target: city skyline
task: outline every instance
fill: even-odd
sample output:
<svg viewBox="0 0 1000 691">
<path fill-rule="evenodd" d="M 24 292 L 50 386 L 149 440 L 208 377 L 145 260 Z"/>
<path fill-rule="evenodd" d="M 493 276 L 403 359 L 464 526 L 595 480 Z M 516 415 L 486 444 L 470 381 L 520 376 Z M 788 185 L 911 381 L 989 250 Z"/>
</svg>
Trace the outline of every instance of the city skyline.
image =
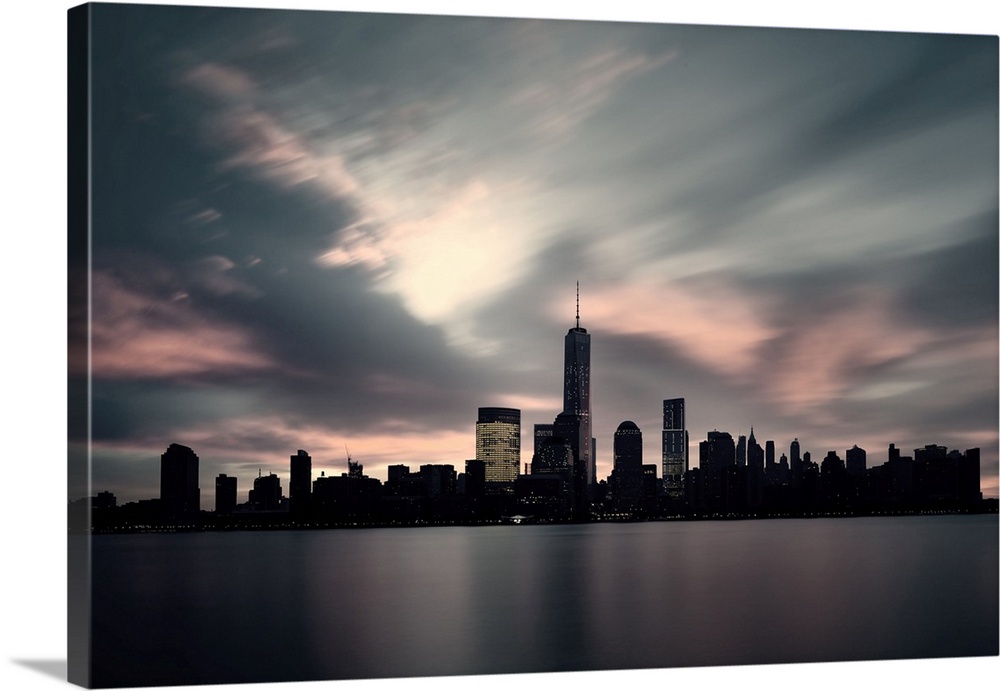
<svg viewBox="0 0 1000 691">
<path fill-rule="evenodd" d="M 662 476 L 656 464 L 644 464 L 642 430 L 630 419 L 619 424 L 614 435 L 612 472 L 588 484 L 590 464 L 586 456 L 579 466 L 582 428 L 574 401 L 589 398 L 589 393 L 570 393 L 589 373 L 589 355 L 581 359 L 576 338 L 583 332 L 578 319 L 565 338 L 564 387 L 565 407 L 552 424 L 535 424 L 532 461 L 520 464 L 520 409 L 479 407 L 475 435 L 476 457 L 465 461 L 421 463 L 419 473 L 412 473 L 406 461 L 387 466 L 385 480 L 367 475 L 345 446 L 347 470 L 339 475 L 363 484 L 371 494 L 366 500 L 376 505 L 385 487 L 391 497 L 416 496 L 414 483 L 440 485 L 442 473 L 451 473 L 450 489 L 437 488 L 429 498 L 458 495 L 481 499 L 484 493 L 510 500 L 506 516 L 517 502 L 553 491 L 519 485 L 520 480 L 562 477 L 560 495 L 574 520 L 590 520 L 609 508 L 640 517 L 675 515 L 711 516 L 722 499 L 705 493 L 706 483 L 726 484 L 719 472 L 737 473 L 730 480 L 744 484 L 747 504 L 722 511 L 752 517 L 758 508 L 765 515 L 814 511 L 845 515 L 874 510 L 903 511 L 984 509 L 979 447 L 950 448 L 931 442 L 907 454 L 894 443 L 888 445 L 885 463 L 868 465 L 868 451 L 855 444 L 840 457 L 839 449 L 828 449 L 825 458 L 803 449 L 797 437 L 789 443 L 787 454 L 770 438 L 761 447 L 752 426 L 748 437 L 716 428 L 707 432 L 704 440 L 695 440 L 698 451 L 693 465 L 686 450 L 690 436 L 684 422 L 684 398 L 663 399 Z M 287 512 L 292 521 L 310 523 L 312 499 L 334 489 L 324 485 L 338 476 L 335 471 L 312 476 L 312 457 L 302 448 L 290 456 L 286 474 L 259 471 L 245 502 L 239 502 L 238 478 L 222 473 L 215 477 L 214 513 L 229 516 L 238 507 L 244 512 Z M 198 456 L 191 448 L 172 442 L 160 459 L 160 495 L 126 503 L 144 512 L 151 510 L 147 500 L 156 499 L 162 507 L 154 510 L 155 521 L 193 520 L 208 508 L 200 505 L 201 481 Z M 807 489 L 806 473 L 812 473 L 812 492 L 853 477 L 852 504 L 825 505 Z M 112 491 L 102 490 L 70 503 L 108 509 L 119 504 Z M 838 494 L 827 501 L 849 501 L 848 494 Z M 412 484 L 401 495 L 399 482 Z M 287 496 L 282 488 L 282 476 L 288 485 Z M 642 496 L 649 504 L 639 507 Z"/>
<path fill-rule="evenodd" d="M 544 21 L 321 14 L 198 11 L 194 30 L 179 9 L 161 9 L 163 20 L 134 28 L 113 81 L 103 69 L 122 55 L 95 54 L 93 486 L 127 501 L 154 495 L 147 469 L 171 442 L 195 448 L 209 477 L 285 471 L 289 453 L 306 448 L 316 470 L 346 469 L 345 448 L 379 478 L 394 463 L 461 463 L 475 456 L 475 409 L 502 406 L 521 410 L 522 465 L 536 424 L 548 424 L 561 408 L 559 332 L 573 325 L 573 285 L 580 280 L 582 324 L 593 337 L 593 415 L 597 478 L 610 475 L 614 430 L 627 419 L 656 439 L 665 398 L 684 397 L 691 444 L 713 428 L 785 443 L 797 437 L 815 457 L 859 445 L 879 464 L 888 446 L 982 448 L 983 495 L 997 497 L 996 41 L 977 37 Z M 643 462 L 663 466 L 659 444 L 646 443 Z M 117 35 L 127 10 L 94 28 Z"/>
<path fill-rule="evenodd" d="M 586 492 L 594 492 L 597 484 L 608 484 L 606 491 L 615 492 L 615 476 L 623 457 L 628 457 L 630 472 L 639 474 L 627 483 L 641 480 L 640 465 L 646 467 L 662 488 L 661 494 L 685 501 L 686 471 L 704 467 L 705 444 L 711 449 L 715 439 L 727 438 L 735 467 L 752 466 L 752 452 L 756 449 L 760 470 L 777 465 L 779 455 L 781 466 L 794 477 L 802 460 L 813 456 L 812 449 L 803 449 L 797 436 L 787 443 L 787 454 L 772 438 L 765 441 L 767 452 L 756 440 L 752 425 L 748 438 L 740 434 L 738 446 L 732 433 L 715 427 L 705 433 L 705 439 L 695 439 L 696 454 L 690 454 L 690 437 L 685 425 L 685 401 L 683 397 L 662 400 L 661 464 L 645 463 L 641 430 L 631 419 L 620 422 L 613 436 L 613 460 L 607 476 L 593 476 L 585 470 L 585 478 L 594 478 Z M 564 408 L 553 424 L 535 424 L 533 453 L 521 458 L 521 410 L 513 408 L 479 407 L 475 430 L 475 454 L 471 459 L 417 461 L 423 465 L 452 467 L 458 474 L 465 473 L 465 464 L 473 460 L 484 463 L 484 480 L 488 484 L 512 486 L 516 478 L 548 472 L 544 443 L 560 430 L 560 421 L 568 415 L 576 421 L 581 400 L 589 403 L 590 339 L 587 330 L 581 327 L 579 313 L 579 288 L 577 284 L 577 321 L 564 338 L 563 387 Z M 275 501 L 289 501 L 289 509 L 295 513 L 295 496 L 309 498 L 314 478 L 335 476 L 343 469 L 342 476 L 362 477 L 359 462 L 353 461 L 345 444 L 345 467 L 318 468 L 320 476 L 312 477 L 312 457 L 302 448 L 292 455 L 284 471 L 266 463 L 258 467 L 258 481 L 267 466 Z M 197 454 L 190 448 L 173 442 L 160 458 L 160 491 L 158 497 L 131 498 L 127 500 L 158 498 L 188 515 L 201 503 L 197 496 L 183 500 L 173 498 L 181 494 L 185 481 L 192 492 L 201 485 Z M 847 468 L 851 468 L 853 455 L 862 472 L 868 467 L 868 451 L 855 444 L 851 447 L 826 449 L 827 457 L 837 457 L 843 450 Z M 232 483 L 223 494 L 235 496 L 232 505 L 241 504 L 236 493 L 236 477 L 220 473 L 215 479 L 217 508 L 220 482 Z M 386 467 L 383 479 L 393 482 L 393 470 L 414 462 L 403 459 Z M 886 462 L 906 451 L 890 441 L 886 448 Z M 913 449 L 913 457 L 940 446 L 929 442 Z M 164 463 L 165 459 L 177 456 L 185 460 L 172 468 Z M 100 489 L 96 495 L 118 499 L 111 490 Z M 980 448 L 965 446 L 960 452 L 975 451 L 978 468 Z M 583 425 L 574 421 L 570 427 L 583 436 Z M 248 504 L 253 504 L 257 481 L 249 491 Z M 584 467 L 592 472 L 594 467 L 588 457 L 583 458 Z M 571 467 L 577 464 L 574 445 L 569 462 Z M 817 470 L 823 453 L 815 454 Z M 193 458 L 194 470 L 192 474 L 189 458 Z M 289 491 L 285 496 L 281 480 Z M 981 492 L 982 498 L 996 498 Z"/>
<path fill-rule="evenodd" d="M 749 438 L 713 429 L 698 445 L 699 465 L 684 473 L 679 495 L 666 475 L 658 478 L 656 464 L 643 464 L 642 432 L 633 421 L 623 421 L 614 433 L 614 470 L 596 486 L 584 488 L 585 473 L 574 467 L 576 455 L 566 431 L 580 432 L 578 419 L 568 427 L 561 425 L 562 412 L 552 429 L 551 442 L 563 446 L 568 458 L 536 451 L 524 474 L 509 475 L 505 453 L 490 453 L 491 447 L 503 449 L 512 443 L 510 427 L 516 427 L 519 411 L 508 409 L 481 409 L 476 448 L 485 452 L 463 464 L 421 464 L 417 473 L 407 464 L 389 465 L 386 481 L 365 475 L 363 465 L 348 458 L 348 473 L 312 476 L 311 457 L 303 449 L 290 456 L 287 496 L 278 475 L 260 468 L 244 503 L 239 501 L 238 478 L 220 474 L 215 479 L 214 510 L 199 506 L 201 491 L 199 459 L 193 449 L 174 443 L 160 457 L 160 496 L 119 504 L 113 492 L 105 491 L 70 502 L 70 512 L 96 532 L 161 530 L 165 528 L 250 529 L 285 527 L 395 526 L 626 520 L 759 518 L 821 516 L 827 517 L 996 512 L 996 499 L 984 499 L 981 489 L 979 448 L 953 449 L 930 443 L 908 454 L 890 443 L 885 463 L 868 466 L 866 450 L 854 445 L 842 456 L 832 449 L 818 462 L 793 439 L 788 453 L 775 460 L 773 439 L 760 446 L 752 429 Z M 664 410 L 678 411 L 676 399 L 664 401 Z M 672 446 L 665 434 L 664 457 Z M 543 434 L 542 448 L 551 441 Z"/>
</svg>

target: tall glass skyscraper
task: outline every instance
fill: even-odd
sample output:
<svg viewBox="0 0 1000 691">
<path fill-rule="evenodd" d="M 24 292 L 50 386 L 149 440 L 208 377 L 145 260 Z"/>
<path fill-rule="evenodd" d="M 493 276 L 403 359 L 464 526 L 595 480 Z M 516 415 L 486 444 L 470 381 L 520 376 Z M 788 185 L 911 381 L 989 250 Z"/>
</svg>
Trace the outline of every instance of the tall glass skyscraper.
<svg viewBox="0 0 1000 691">
<path fill-rule="evenodd" d="M 580 419 L 580 435 L 581 443 L 576 461 L 581 472 L 585 474 L 586 485 L 596 485 L 596 460 L 592 452 L 594 444 L 592 432 L 592 423 L 590 389 L 591 338 L 586 329 L 580 327 L 579 304 L 579 284 L 577 284 L 577 299 L 576 326 L 568 330 L 564 343 L 564 414 L 577 415 Z"/>
<path fill-rule="evenodd" d="M 675 499 L 682 499 L 684 492 L 684 476 L 689 467 L 689 444 L 688 433 L 685 426 L 685 403 L 684 398 L 676 398 L 663 400 L 662 461 L 662 473 L 664 488 L 668 496 Z"/>
<path fill-rule="evenodd" d="M 478 419 L 476 427 L 476 459 L 485 463 L 485 480 L 487 484 L 513 483 L 518 477 L 520 461 L 520 426 L 521 414 L 519 409 L 496 407 L 480 407 L 478 411 Z"/>
</svg>

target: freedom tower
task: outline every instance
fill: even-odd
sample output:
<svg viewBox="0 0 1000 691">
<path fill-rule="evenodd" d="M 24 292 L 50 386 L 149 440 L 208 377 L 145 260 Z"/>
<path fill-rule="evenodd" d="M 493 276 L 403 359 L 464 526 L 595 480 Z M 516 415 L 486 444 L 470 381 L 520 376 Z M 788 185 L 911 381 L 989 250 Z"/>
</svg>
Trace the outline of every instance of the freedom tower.
<svg viewBox="0 0 1000 691">
<path fill-rule="evenodd" d="M 574 468 L 575 493 L 578 499 L 589 498 L 591 487 L 596 484 L 595 441 L 592 434 L 590 383 L 591 338 L 586 329 L 580 326 L 579 295 L 579 282 L 577 282 L 576 325 L 569 330 L 565 338 L 563 415 L 574 417 L 579 423 L 578 451 Z"/>
</svg>

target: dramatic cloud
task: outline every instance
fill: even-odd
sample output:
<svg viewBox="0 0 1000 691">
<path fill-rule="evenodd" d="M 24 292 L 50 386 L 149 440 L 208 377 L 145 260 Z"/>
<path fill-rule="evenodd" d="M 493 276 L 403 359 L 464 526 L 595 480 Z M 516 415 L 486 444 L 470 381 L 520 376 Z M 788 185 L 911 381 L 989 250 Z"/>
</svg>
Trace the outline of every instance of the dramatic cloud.
<svg viewBox="0 0 1000 691">
<path fill-rule="evenodd" d="M 646 463 L 658 463 L 662 399 L 685 396 L 692 447 L 712 428 L 774 440 L 781 451 L 796 437 L 815 455 L 860 444 L 880 464 L 890 443 L 906 449 L 933 443 L 983 449 L 983 490 L 997 492 L 997 71 L 995 41 L 989 37 L 337 13 L 279 13 L 163 7 L 153 21 L 131 22 L 128 9 L 95 16 L 94 103 L 93 361 L 95 481 L 128 500 L 150 495 L 144 475 L 173 440 L 195 447 L 207 473 L 287 472 L 288 456 L 303 447 L 334 472 L 349 452 L 378 478 L 389 463 L 463 462 L 473 455 L 477 406 L 510 405 L 522 410 L 522 461 L 530 461 L 532 424 L 551 422 L 561 407 L 562 338 L 575 321 L 575 284 L 581 282 L 580 321 L 593 336 L 593 394 L 599 477 L 610 472 L 613 431 L 626 418 L 644 430 Z"/>
<path fill-rule="evenodd" d="M 311 183 L 335 198 L 348 197 L 358 192 L 358 184 L 346 169 L 343 159 L 333 151 L 317 151 L 300 135 L 287 129 L 279 121 L 256 105 L 257 89 L 250 78 L 237 69 L 207 62 L 196 67 L 181 77 L 181 84 L 189 84 L 218 103 L 219 110 L 212 113 L 204 125 L 206 138 L 231 153 L 218 164 L 222 171 L 232 168 L 243 168 L 279 184 L 290 186 Z"/>
<path fill-rule="evenodd" d="M 614 333 L 649 336 L 675 346 L 690 359 L 716 371 L 720 376 L 738 378 L 750 374 L 757 363 L 757 349 L 766 341 L 774 336 L 774 330 L 761 320 L 752 303 L 733 286 L 727 286 L 724 280 L 666 284 L 633 282 L 607 288 L 594 295 L 587 295 L 586 310 L 588 323 L 601 324 L 601 330 Z M 554 319 L 563 310 L 554 305 L 551 311 Z"/>
<path fill-rule="evenodd" d="M 158 299 L 130 290 L 113 277 L 102 273 L 92 275 L 93 304 L 92 351 L 91 365 L 93 374 L 98 379 L 187 377 L 193 375 L 231 371 L 268 369 L 274 365 L 246 331 L 235 325 L 222 324 L 198 314 L 186 304 L 187 294 L 177 293 L 165 299 Z M 240 286 L 211 275 L 205 279 L 214 290 L 239 291 Z"/>
</svg>

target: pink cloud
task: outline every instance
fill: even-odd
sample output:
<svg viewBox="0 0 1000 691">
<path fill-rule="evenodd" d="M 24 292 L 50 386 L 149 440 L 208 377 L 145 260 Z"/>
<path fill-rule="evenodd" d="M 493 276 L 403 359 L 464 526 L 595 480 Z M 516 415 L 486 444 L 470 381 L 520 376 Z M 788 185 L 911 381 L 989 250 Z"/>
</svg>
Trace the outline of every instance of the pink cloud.
<svg viewBox="0 0 1000 691">
<path fill-rule="evenodd" d="M 585 316 L 585 323 L 599 324 L 602 330 L 625 334 L 648 336 L 677 348 L 690 359 L 729 377 L 742 378 L 751 373 L 757 362 L 757 351 L 760 345 L 776 335 L 776 330 L 767 324 L 756 307 L 744 294 L 724 285 L 688 287 L 678 284 L 644 281 L 601 289 L 595 294 L 587 293 L 582 310 Z M 563 314 L 565 305 L 553 307 Z"/>
<path fill-rule="evenodd" d="M 813 422 L 830 423 L 832 419 L 826 409 L 826 403 L 838 398 L 887 401 L 920 395 L 921 391 L 934 390 L 938 399 L 959 398 L 996 383 L 981 380 L 982 367 L 968 367 L 974 361 L 987 367 L 997 359 L 995 333 L 991 330 L 956 333 L 935 331 L 914 327 L 899 320 L 889 300 L 877 295 L 869 295 L 837 309 L 805 320 L 786 333 L 774 358 L 767 366 L 767 394 L 789 412 L 812 417 Z M 886 373 L 874 378 L 867 373 L 879 367 Z"/>
<path fill-rule="evenodd" d="M 348 171 L 342 157 L 330 151 L 321 151 L 300 134 L 291 130 L 255 103 L 259 97 L 257 85 L 247 74 L 235 68 L 215 63 L 205 63 L 189 70 L 180 79 L 180 83 L 193 88 L 216 102 L 220 109 L 206 122 L 206 129 L 211 139 L 233 152 L 223 163 L 223 168 L 248 168 L 264 178 L 285 186 L 294 186 L 310 182 L 337 199 L 358 193 L 359 184 Z"/>
<path fill-rule="evenodd" d="M 259 467 L 265 473 L 272 472 L 287 479 L 289 458 L 298 449 L 306 450 L 313 458 L 313 476 L 318 477 L 321 471 L 333 476 L 347 471 L 346 458 L 348 451 L 353 460 L 362 463 L 366 474 L 385 481 L 387 465 L 408 464 L 415 470 L 420 464 L 437 463 L 454 465 L 457 472 L 464 472 L 465 460 L 475 457 L 475 423 L 471 421 L 468 430 L 435 430 L 433 434 L 404 420 L 389 421 L 377 429 L 365 431 L 363 435 L 352 429 L 311 425 L 275 416 L 258 416 L 226 419 L 214 422 L 209 426 L 184 430 L 184 443 L 192 447 L 205 464 L 224 465 L 242 473 L 241 478 Z M 151 444 L 165 447 L 172 440 L 165 437 Z"/>
<path fill-rule="evenodd" d="M 388 270 L 391 254 L 385 247 L 385 243 L 378 234 L 369 229 L 362 223 L 356 223 L 342 230 L 337 236 L 337 244 L 318 258 L 317 262 L 321 265 L 335 267 L 360 265 L 373 272 L 383 272 Z"/>
<path fill-rule="evenodd" d="M 222 163 L 223 168 L 248 168 L 265 178 L 290 187 L 310 182 L 333 197 L 341 198 L 356 194 L 361 186 L 348 171 L 343 158 L 333 153 L 314 150 L 303 137 L 287 129 L 271 116 L 256 109 L 229 109 L 217 115 L 210 127 L 215 139 L 223 143 L 235 153 Z"/>
<path fill-rule="evenodd" d="M 92 374 L 97 377 L 120 378 L 187 376 L 222 371 L 267 369 L 275 364 L 255 347 L 252 337 L 238 328 L 198 314 L 187 301 L 184 294 L 177 294 L 173 300 L 155 298 L 130 289 L 109 274 L 97 272 L 93 274 L 92 325 Z"/>
<path fill-rule="evenodd" d="M 782 343 L 781 356 L 769 366 L 770 388 L 772 396 L 788 409 L 801 412 L 820 406 L 831 399 L 845 394 L 858 383 L 854 373 L 914 354 L 928 341 L 928 334 L 896 324 L 885 301 L 870 297 L 806 320 L 787 332 Z"/>
<path fill-rule="evenodd" d="M 201 92 L 214 98 L 225 97 L 231 98 L 238 97 L 251 97 L 257 92 L 257 86 L 251 78 L 240 70 L 217 63 L 209 63 L 202 64 L 189 70 L 181 76 L 181 83 L 194 88 Z"/>
</svg>

